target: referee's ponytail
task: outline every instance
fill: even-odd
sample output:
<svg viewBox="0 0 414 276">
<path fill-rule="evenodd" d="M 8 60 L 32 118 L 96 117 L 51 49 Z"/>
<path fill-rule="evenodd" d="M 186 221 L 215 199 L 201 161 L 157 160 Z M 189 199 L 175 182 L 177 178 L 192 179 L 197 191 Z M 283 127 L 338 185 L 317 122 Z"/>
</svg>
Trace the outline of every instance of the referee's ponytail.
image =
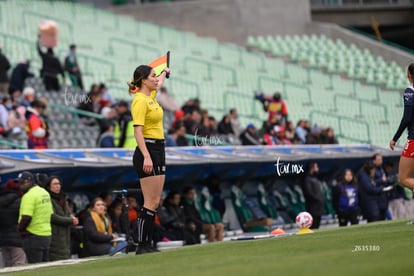
<svg viewBox="0 0 414 276">
<path fill-rule="evenodd" d="M 127 83 L 129 88 L 128 90 L 129 94 L 134 94 L 138 92 L 141 87 L 142 83 L 142 80 L 148 78 L 151 72 L 152 69 L 153 68 L 147 65 L 141 65 L 137 67 L 134 72 L 132 81 L 128 83 Z"/>
</svg>

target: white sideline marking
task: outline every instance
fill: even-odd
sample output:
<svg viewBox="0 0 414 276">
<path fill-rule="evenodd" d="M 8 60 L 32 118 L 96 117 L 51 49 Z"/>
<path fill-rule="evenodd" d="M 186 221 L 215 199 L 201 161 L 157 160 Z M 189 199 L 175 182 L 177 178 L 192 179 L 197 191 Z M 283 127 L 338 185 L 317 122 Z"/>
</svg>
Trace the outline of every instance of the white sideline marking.
<svg viewBox="0 0 414 276">
<path fill-rule="evenodd" d="M 19 271 L 30 270 L 47 267 L 54 266 L 58 266 L 74 264 L 78 264 L 84 262 L 99 260 L 106 259 L 101 257 L 99 258 L 87 258 L 71 259 L 56 261 L 50 262 L 46 262 L 33 264 L 29 264 L 20 266 L 10 267 L 0 268 L 0 273 L 7 272 L 14 272 Z"/>
</svg>

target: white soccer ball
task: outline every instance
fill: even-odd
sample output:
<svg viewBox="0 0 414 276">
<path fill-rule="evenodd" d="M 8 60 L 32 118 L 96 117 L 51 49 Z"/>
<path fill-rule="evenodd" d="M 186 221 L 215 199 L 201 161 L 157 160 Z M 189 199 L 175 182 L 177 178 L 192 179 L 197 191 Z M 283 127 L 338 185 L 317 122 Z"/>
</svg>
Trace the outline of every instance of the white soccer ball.
<svg viewBox="0 0 414 276">
<path fill-rule="evenodd" d="M 310 228 L 313 222 L 313 218 L 311 214 L 307 212 L 300 212 L 296 217 L 296 224 L 301 228 Z"/>
</svg>

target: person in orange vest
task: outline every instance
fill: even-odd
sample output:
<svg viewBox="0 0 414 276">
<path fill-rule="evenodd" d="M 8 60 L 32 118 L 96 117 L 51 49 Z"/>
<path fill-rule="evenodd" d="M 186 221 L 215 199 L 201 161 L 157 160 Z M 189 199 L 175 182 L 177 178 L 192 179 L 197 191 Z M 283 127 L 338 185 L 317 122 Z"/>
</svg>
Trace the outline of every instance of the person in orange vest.
<svg viewBox="0 0 414 276">
<path fill-rule="evenodd" d="M 26 120 L 27 118 L 26 126 L 26 130 L 28 138 L 28 149 L 45 149 L 47 148 L 49 132 L 48 131 L 48 127 L 42 115 L 45 108 L 45 104 L 38 100 L 34 100 L 29 107 L 26 112 Z"/>
</svg>

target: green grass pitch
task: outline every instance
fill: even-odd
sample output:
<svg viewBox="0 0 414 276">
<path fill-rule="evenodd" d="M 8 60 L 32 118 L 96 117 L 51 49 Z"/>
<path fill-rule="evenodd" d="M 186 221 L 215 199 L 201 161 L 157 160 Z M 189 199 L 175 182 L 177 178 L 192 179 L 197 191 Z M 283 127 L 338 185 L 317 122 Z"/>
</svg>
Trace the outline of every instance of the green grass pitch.
<svg viewBox="0 0 414 276">
<path fill-rule="evenodd" d="M 6 275 L 51 275 L 55 276 L 74 275 L 120 275 L 160 275 L 164 276 L 175 275 L 252 275 L 256 276 L 265 275 L 344 275 L 349 276 L 362 275 L 366 276 L 395 275 L 412 275 L 414 269 L 413 264 L 414 258 L 414 225 L 408 224 L 409 220 L 402 220 L 359 225 L 350 227 L 316 230 L 314 234 L 299 235 L 244 241 L 232 241 L 202 245 L 183 247 L 150 254 L 135 256 L 135 254 L 119 255 L 82 263 L 62 266 L 53 266 L 31 270 L 13 272 Z"/>
</svg>

